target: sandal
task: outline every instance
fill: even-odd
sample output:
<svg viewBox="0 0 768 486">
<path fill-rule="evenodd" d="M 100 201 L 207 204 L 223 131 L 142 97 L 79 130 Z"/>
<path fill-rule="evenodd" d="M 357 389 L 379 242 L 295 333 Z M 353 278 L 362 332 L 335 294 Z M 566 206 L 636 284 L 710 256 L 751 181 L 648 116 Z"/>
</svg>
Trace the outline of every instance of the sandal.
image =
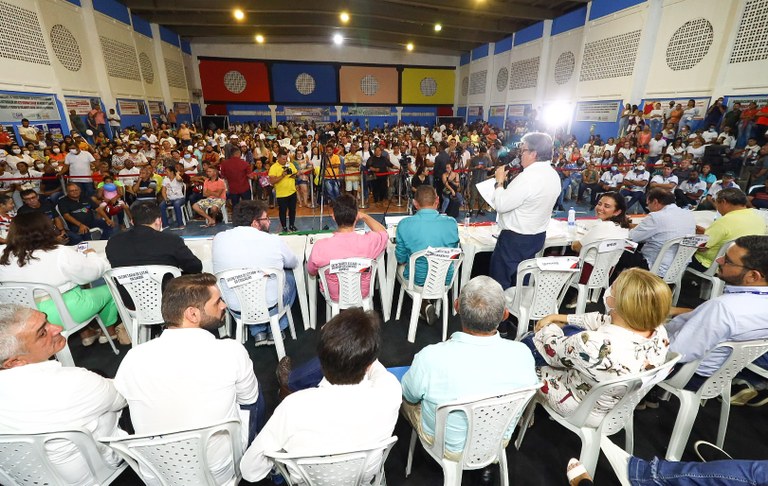
<svg viewBox="0 0 768 486">
<path fill-rule="evenodd" d="M 578 486 L 582 480 L 592 480 L 586 469 L 579 461 L 578 459 L 572 458 L 569 462 L 567 468 L 567 478 L 569 482 L 570 486 Z"/>
</svg>

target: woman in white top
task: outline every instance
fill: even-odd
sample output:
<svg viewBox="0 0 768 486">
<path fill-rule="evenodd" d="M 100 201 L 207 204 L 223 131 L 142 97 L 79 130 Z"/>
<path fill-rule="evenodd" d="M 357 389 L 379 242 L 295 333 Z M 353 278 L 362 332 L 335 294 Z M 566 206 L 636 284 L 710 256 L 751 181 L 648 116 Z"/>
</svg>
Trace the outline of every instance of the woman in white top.
<svg viewBox="0 0 768 486">
<path fill-rule="evenodd" d="M 581 239 L 574 241 L 571 246 L 574 251 L 580 252 L 583 247 L 595 242 L 616 239 L 623 240 L 629 237 L 629 219 L 626 215 L 626 200 L 617 192 L 610 191 L 603 194 L 595 207 L 595 213 L 598 220 Z M 586 283 L 591 273 L 595 258 L 595 254 L 591 251 L 585 258 L 580 280 L 580 283 Z"/>
<path fill-rule="evenodd" d="M 10 226 L 6 246 L 0 258 L 0 281 L 9 282 L 43 283 L 57 288 L 62 294 L 63 301 L 75 321 L 82 322 L 98 314 L 105 325 L 110 328 L 110 335 L 117 339 L 117 331 L 113 326 L 117 323 L 117 308 L 107 286 L 103 285 L 83 290 L 80 285 L 88 284 L 100 278 L 110 268 L 107 260 L 90 249 L 80 252 L 74 247 L 60 245 L 57 238 L 58 235 L 48 216 L 43 213 L 27 213 L 16 216 Z M 53 301 L 49 299 L 38 302 L 38 309 L 47 315 L 49 322 L 61 326 L 62 321 Z M 87 346 L 93 343 L 99 334 L 98 330 L 87 328 L 80 333 L 83 345 Z M 106 336 L 102 336 L 98 341 L 106 343 Z"/>
<path fill-rule="evenodd" d="M 298 174 L 296 180 L 296 187 L 298 194 L 298 203 L 299 207 L 308 207 L 312 204 L 309 200 L 309 190 L 308 188 L 309 178 L 312 173 L 313 168 L 309 161 L 309 157 L 304 154 L 304 145 L 298 144 L 293 155 L 293 162 L 298 170 Z"/>
<path fill-rule="evenodd" d="M 535 355 L 543 387 L 537 393 L 550 407 L 566 417 L 573 413 L 593 386 L 602 381 L 635 375 L 658 367 L 665 363 L 669 344 L 668 336 L 662 324 L 671 309 L 672 296 L 669 287 L 657 276 L 646 270 L 634 268 L 623 271 L 603 297 L 607 314 L 591 313 L 576 315 L 550 315 L 537 322 L 534 338 L 522 341 L 536 349 Z M 598 401 L 587 423 L 595 427 L 618 400 L 605 398 Z"/>
<path fill-rule="evenodd" d="M 162 198 L 160 205 L 162 224 L 163 228 L 168 228 L 169 222 L 167 212 L 167 207 L 172 207 L 174 211 L 177 226 L 171 229 L 176 230 L 180 230 L 185 228 L 182 209 L 186 201 L 185 192 L 185 184 L 182 176 L 177 169 L 178 166 L 168 166 L 166 169 L 166 174 L 163 179 L 161 192 Z"/>
<path fill-rule="evenodd" d="M 695 160 L 699 160 L 703 156 L 705 151 L 705 147 L 702 142 L 701 138 L 697 137 L 692 142 L 686 149 L 686 153 L 691 154 Z"/>
<path fill-rule="evenodd" d="M 670 155 L 675 163 L 679 163 L 683 156 L 686 152 L 686 147 L 682 144 L 682 140 L 680 138 L 676 138 L 672 145 L 667 148 L 666 153 Z"/>
</svg>

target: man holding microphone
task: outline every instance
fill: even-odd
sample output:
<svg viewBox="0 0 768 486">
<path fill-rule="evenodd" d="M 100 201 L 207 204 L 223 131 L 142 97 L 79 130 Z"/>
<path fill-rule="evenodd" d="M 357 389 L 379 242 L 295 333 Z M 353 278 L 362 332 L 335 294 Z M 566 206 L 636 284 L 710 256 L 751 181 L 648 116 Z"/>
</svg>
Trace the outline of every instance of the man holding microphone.
<svg viewBox="0 0 768 486">
<path fill-rule="evenodd" d="M 505 289 L 515 286 L 517 267 L 522 261 L 532 258 L 543 248 L 547 228 L 554 205 L 558 198 L 561 188 L 559 176 L 551 164 L 553 152 L 553 143 L 551 137 L 544 133 L 533 132 L 523 136 L 519 149 L 520 159 L 523 171 L 505 187 L 507 166 L 501 166 L 496 169 L 495 175 L 496 183 L 493 195 L 493 203 L 497 212 L 497 222 L 501 231 L 490 262 L 490 276 Z"/>
</svg>

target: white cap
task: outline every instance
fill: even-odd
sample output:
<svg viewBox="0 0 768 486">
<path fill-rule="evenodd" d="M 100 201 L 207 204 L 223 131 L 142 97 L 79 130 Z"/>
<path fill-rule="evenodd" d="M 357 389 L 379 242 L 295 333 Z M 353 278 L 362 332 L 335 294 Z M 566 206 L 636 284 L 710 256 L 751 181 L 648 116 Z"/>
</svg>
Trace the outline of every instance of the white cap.
<svg viewBox="0 0 768 486">
<path fill-rule="evenodd" d="M 231 134 L 229 138 L 232 139 L 236 139 L 239 137 L 235 134 Z"/>
</svg>

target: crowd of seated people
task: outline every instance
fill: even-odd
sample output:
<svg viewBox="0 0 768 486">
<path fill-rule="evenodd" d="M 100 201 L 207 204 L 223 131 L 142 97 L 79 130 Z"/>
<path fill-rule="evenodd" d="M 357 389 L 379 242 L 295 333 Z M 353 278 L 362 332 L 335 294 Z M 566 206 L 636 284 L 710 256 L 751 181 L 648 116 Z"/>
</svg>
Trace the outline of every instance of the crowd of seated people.
<svg viewBox="0 0 768 486">
<path fill-rule="evenodd" d="M 109 267 L 166 263 L 183 269 L 184 276 L 167 281 L 161 298 L 166 327 L 160 337 L 138 346 L 124 357 L 114 381 L 96 379 L 78 367 L 71 378 L 91 382 L 102 390 L 89 396 L 97 415 L 111 418 L 104 435 L 120 434 L 112 417 L 127 404 L 136 433 L 158 433 L 193 428 L 227 418 L 241 419 L 245 454 L 240 467 L 246 480 L 259 480 L 274 473 L 267 453 L 282 451 L 311 454 L 326 454 L 363 447 L 391 436 L 402 400 L 402 414 L 424 440 L 434 438 L 435 407 L 449 399 L 545 383 L 538 394 L 564 416 L 572 413 L 592 385 L 612 377 L 633 375 L 662 364 L 671 350 L 690 360 L 703 359 L 689 387 L 697 387 L 722 364 L 723 356 L 709 354 L 720 342 L 768 337 L 766 305 L 768 239 L 764 217 L 750 206 L 763 199 L 757 187 L 747 195 L 737 184 L 764 182 L 768 149 L 749 138 L 741 148 L 737 139 L 721 164 L 704 164 L 700 148 L 719 141 L 704 132 L 685 138 L 685 112 L 658 132 L 637 113 L 628 118 L 626 133 L 603 144 L 596 136 L 584 146 L 560 140 L 552 160 L 563 181 L 560 206 L 570 193 L 582 198 L 589 188 L 599 222 L 571 246 L 575 252 L 589 243 L 618 238 L 643 243 L 638 256 L 646 264 L 620 267 L 604 297 L 604 314 L 553 315 L 541 320 L 525 346 L 503 339 L 496 327 L 508 317 L 502 288 L 492 279 L 480 276 L 464 285 L 457 304 L 463 331 L 418 353 L 400 386 L 379 362 L 379 316 L 354 309 L 341 313 L 322 327 L 317 359 L 291 373 L 289 359 L 277 366 L 286 399 L 268 420 L 250 359 L 242 343 L 214 337 L 227 307 L 237 313 L 241 306 L 227 285 L 206 272 L 176 233 L 162 231 L 171 224 L 165 211 L 188 201 L 208 226 L 217 225 L 222 212 L 228 210 L 234 227 L 218 233 L 213 240 L 213 272 L 245 267 L 285 269 L 285 288 L 267 285 L 267 299 L 272 313 L 281 301 L 292 306 L 297 292 L 293 271 L 303 271 L 302 263 L 270 229 L 269 203 L 277 203 L 284 231 L 294 228 L 290 205 L 312 203 L 300 187 L 333 198 L 337 234 L 315 245 L 305 268 L 313 275 L 335 258 L 377 258 L 385 249 L 389 238 L 383 225 L 358 210 L 361 197 L 388 198 L 397 193 L 403 172 L 409 173 L 416 213 L 397 226 L 395 254 L 401 274 L 423 284 L 426 270 L 423 260 L 408 268 L 411 254 L 430 247 L 459 247 L 458 224 L 449 216 L 468 193 L 469 210 L 485 211 L 473 186 L 489 177 L 493 168 L 508 160 L 514 167 L 519 154 L 500 143 L 504 135 L 485 123 L 467 127 L 402 125 L 366 131 L 353 123 L 324 124 L 234 125 L 229 131 L 162 127 L 123 131 L 116 139 L 90 143 L 76 133 L 57 145 L 62 158 L 44 160 L 44 170 L 67 178 L 62 191 L 53 195 L 12 182 L 0 198 L 0 229 L 7 220 L 0 266 L 0 281 L 49 283 L 59 289 L 71 314 L 100 315 L 113 337 L 124 343 L 113 297 L 105 286 L 79 287 L 100 279 Z M 48 361 L 62 346 L 57 310 L 44 300 L 37 310 L 10 307 L 0 315 L 0 396 L 5 401 L 27 378 L 46 383 L 67 370 Z M 718 276 L 727 284 L 725 292 L 693 309 L 671 308 L 671 292 L 659 277 L 635 266 L 650 268 L 669 239 L 697 233 L 709 237 L 691 265 L 696 270 L 719 264 Z M 739 403 L 767 404 L 764 380 L 745 374 L 734 393 Z M 234 474 L 230 455 L 221 443 L 212 443 L 209 458 L 216 480 L 224 485 Z M 25 430 L 23 404 L 0 415 L 0 434 Z M 508 369 L 504 380 L 489 376 L 488 384 L 466 375 L 467 362 Z M 722 215 L 707 228 L 697 227 L 690 208 L 708 203 Z M 449 421 L 447 458 L 463 450 L 462 420 Z M 105 259 L 91 250 L 81 252 L 65 245 L 99 236 L 108 241 Z M 0 174 L 27 174 L 24 161 L 5 156 Z M 275 343 L 270 328 L 250 327 L 256 346 Z M 637 224 L 628 220 L 629 202 L 650 213 Z M 420 312 L 429 325 L 436 320 L 434 303 L 425 301 Z M 89 327 L 80 336 L 84 345 L 107 338 Z M 112 217 L 118 208 L 133 227 L 124 231 Z M 652 155 L 670 132 L 678 136 L 667 149 Z M 338 292 L 338 282 L 329 274 L 327 293 L 332 299 Z M 51 387 L 45 401 L 56 404 L 60 387 Z M 594 412 L 596 422 L 613 404 L 603 403 Z M 364 236 L 353 231 L 361 221 L 371 230 Z M 214 366 L 199 355 L 217 353 Z M 731 239 L 736 242 L 718 259 L 718 253 Z M 161 364 L 170 358 L 180 366 L 166 369 Z M 352 404 L 353 411 L 336 407 L 340 400 Z M 334 431 L 334 441 L 315 440 Z M 148 483 L 154 480 L 150 472 L 141 471 Z M 445 368 L 455 380 L 445 384 Z M 650 396 L 644 407 L 658 406 Z M 276 189 L 289 179 L 291 188 Z M 718 315 L 716 326 L 707 316 Z"/>
</svg>

